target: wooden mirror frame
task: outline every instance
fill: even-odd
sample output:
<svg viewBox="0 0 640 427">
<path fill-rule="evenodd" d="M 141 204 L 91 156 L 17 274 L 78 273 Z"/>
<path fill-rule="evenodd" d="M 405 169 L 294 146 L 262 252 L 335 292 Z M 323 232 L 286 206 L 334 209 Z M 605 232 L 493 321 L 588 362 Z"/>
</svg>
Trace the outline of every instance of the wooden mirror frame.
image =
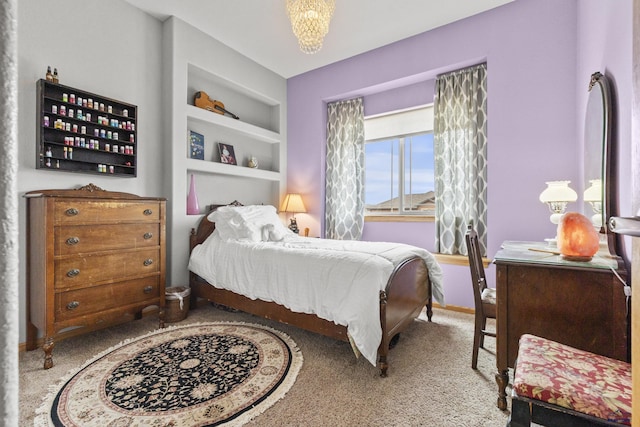
<svg viewBox="0 0 640 427">
<path fill-rule="evenodd" d="M 590 149 L 600 154 L 598 161 L 602 186 L 601 221 L 600 233 L 605 234 L 609 252 L 612 256 L 621 256 L 621 242 L 619 236 L 608 231 L 607 223 L 611 216 L 616 216 L 618 205 L 617 190 L 615 128 L 616 117 L 611 86 L 608 77 L 598 71 L 591 75 L 589 86 L 589 96 L 587 106 L 587 114 L 585 120 L 585 176 L 584 189 L 588 186 L 590 181 L 588 159 Z M 590 127 L 596 129 L 596 132 L 600 132 L 601 137 L 588 135 Z M 589 145 L 589 139 L 600 140 L 599 147 Z M 593 114 L 592 104 L 600 108 Z"/>
</svg>

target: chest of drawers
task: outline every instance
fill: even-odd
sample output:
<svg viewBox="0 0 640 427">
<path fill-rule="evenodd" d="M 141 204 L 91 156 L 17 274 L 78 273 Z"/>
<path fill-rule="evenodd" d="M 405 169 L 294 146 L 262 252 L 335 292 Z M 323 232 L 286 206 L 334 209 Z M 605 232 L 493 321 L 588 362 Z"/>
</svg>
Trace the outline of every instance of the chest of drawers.
<svg viewBox="0 0 640 427">
<path fill-rule="evenodd" d="M 165 199 L 141 197 L 132 194 L 106 191 L 91 184 L 76 190 L 48 190 L 31 192 L 26 195 L 28 220 L 27 224 L 27 350 L 36 349 L 41 335 L 45 355 L 44 369 L 53 367 L 52 353 L 55 339 L 68 329 L 80 327 L 83 333 L 140 317 L 143 309 L 152 306 L 158 306 L 160 327 L 164 326 L 166 234 L 165 216 L 166 206 Z"/>
</svg>

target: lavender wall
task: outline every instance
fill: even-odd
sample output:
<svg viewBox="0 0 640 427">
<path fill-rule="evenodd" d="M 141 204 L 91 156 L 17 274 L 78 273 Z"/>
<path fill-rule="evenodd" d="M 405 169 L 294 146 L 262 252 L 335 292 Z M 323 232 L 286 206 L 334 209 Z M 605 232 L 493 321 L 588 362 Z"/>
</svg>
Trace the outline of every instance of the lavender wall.
<svg viewBox="0 0 640 427">
<path fill-rule="evenodd" d="M 581 140 L 578 133 L 582 118 L 579 114 L 576 77 L 578 73 L 578 18 L 582 29 L 594 18 L 588 13 L 590 8 L 605 9 L 597 0 L 590 0 L 578 11 L 577 0 L 519 0 L 490 11 L 292 78 L 288 82 L 288 190 L 302 193 L 310 213 L 297 216 L 302 227 L 310 227 L 313 235 L 321 234 L 324 203 L 324 149 L 326 133 L 326 102 L 356 96 L 367 96 L 365 100 L 378 101 L 375 105 L 376 112 L 382 111 L 386 102 L 389 108 L 413 102 L 404 86 L 425 84 L 442 72 L 485 61 L 488 67 L 489 167 L 488 255 L 492 258 L 503 240 L 541 240 L 556 233 L 549 220 L 547 208 L 537 200 L 548 180 L 571 180 L 577 190 L 581 180 Z M 376 223 L 366 222 L 363 237 L 368 240 L 390 240 L 410 243 L 432 250 L 434 246 L 433 223 Z M 468 267 L 444 265 L 446 298 L 450 305 L 473 307 Z M 623 12 L 614 14 L 602 32 L 615 40 L 631 32 L 622 24 L 622 34 L 613 31 L 613 27 L 621 27 Z M 396 92 L 400 98 L 393 101 L 381 101 L 383 92 Z M 492 265 L 488 270 L 489 280 L 494 281 L 495 271 Z"/>
<path fill-rule="evenodd" d="M 364 113 L 365 117 L 393 111 L 401 110 L 433 103 L 435 87 L 435 79 L 431 79 L 425 81 L 380 92 L 374 93 L 364 96 Z"/>
</svg>

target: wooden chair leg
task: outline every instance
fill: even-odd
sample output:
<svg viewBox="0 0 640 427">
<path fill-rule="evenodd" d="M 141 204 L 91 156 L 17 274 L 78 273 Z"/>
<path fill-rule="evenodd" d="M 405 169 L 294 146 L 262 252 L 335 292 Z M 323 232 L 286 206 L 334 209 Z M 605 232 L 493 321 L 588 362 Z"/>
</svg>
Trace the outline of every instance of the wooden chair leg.
<svg viewBox="0 0 640 427">
<path fill-rule="evenodd" d="M 484 342 L 485 334 L 482 332 L 486 330 L 486 326 L 487 320 L 485 316 L 484 318 L 483 316 L 481 329 L 480 334 L 479 348 L 484 348 Z"/>
<path fill-rule="evenodd" d="M 530 405 L 525 402 L 516 399 L 512 399 L 512 403 L 511 414 L 507 423 L 507 427 L 530 427 L 531 423 L 531 410 Z"/>
<path fill-rule="evenodd" d="M 471 365 L 472 369 L 477 369 L 477 363 L 478 355 L 482 334 L 481 323 L 480 319 L 476 318 L 474 332 L 474 338 L 472 358 L 472 363 Z"/>
</svg>

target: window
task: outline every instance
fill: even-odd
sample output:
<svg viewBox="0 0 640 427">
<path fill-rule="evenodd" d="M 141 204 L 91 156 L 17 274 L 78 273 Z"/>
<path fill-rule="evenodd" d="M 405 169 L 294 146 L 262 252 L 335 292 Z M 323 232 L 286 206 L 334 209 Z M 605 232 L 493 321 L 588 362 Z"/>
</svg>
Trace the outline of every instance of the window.
<svg viewBox="0 0 640 427">
<path fill-rule="evenodd" d="M 365 118 L 365 215 L 414 215 L 433 216 L 435 212 L 433 136 L 432 130 L 433 124 L 432 106 L 423 108 L 373 117 Z"/>
</svg>

